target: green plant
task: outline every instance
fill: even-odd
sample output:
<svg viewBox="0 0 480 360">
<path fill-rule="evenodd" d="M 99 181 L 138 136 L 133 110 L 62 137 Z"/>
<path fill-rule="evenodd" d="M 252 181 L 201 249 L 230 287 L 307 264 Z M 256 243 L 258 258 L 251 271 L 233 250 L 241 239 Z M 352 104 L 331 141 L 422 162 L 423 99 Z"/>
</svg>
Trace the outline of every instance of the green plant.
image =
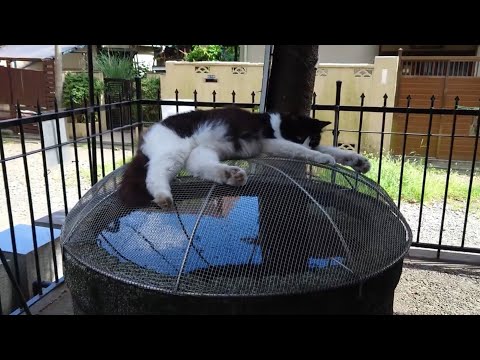
<svg viewBox="0 0 480 360">
<path fill-rule="evenodd" d="M 148 78 L 146 77 L 141 79 L 142 91 L 142 99 L 158 99 L 158 92 L 160 88 L 160 79 L 152 77 Z M 151 122 L 158 121 L 160 117 L 159 113 L 158 106 L 154 105 L 145 105 L 143 108 L 143 120 L 147 122 Z"/>
<path fill-rule="evenodd" d="M 155 77 L 151 77 L 147 78 L 142 78 L 141 80 L 142 92 L 142 98 L 147 99 L 157 99 L 158 93 L 159 88 L 160 90 L 160 79 Z"/>
<path fill-rule="evenodd" d="M 142 62 L 143 63 L 135 63 L 134 67 L 136 76 L 143 78 L 146 78 L 147 73 L 150 71 L 150 68 Z"/>
<path fill-rule="evenodd" d="M 222 50 L 221 59 L 223 61 L 235 61 L 235 47 L 237 46 L 222 46 Z"/>
<path fill-rule="evenodd" d="M 197 61 L 213 61 L 221 59 L 222 51 L 222 47 L 219 45 L 193 45 L 192 50 L 185 55 L 185 60 L 190 62 Z"/>
<path fill-rule="evenodd" d="M 402 190 L 402 200 L 409 202 L 420 202 L 422 189 L 424 166 L 423 162 L 415 159 L 409 159 L 405 161 L 404 168 Z M 400 173 L 401 169 L 401 158 L 396 157 L 389 155 L 384 155 L 382 162 L 382 166 L 380 184 L 395 202 L 398 198 Z M 443 201 L 446 183 L 446 170 L 428 167 L 427 172 L 424 197 L 425 203 L 436 202 Z M 452 170 L 450 177 L 448 191 L 448 200 L 464 202 L 467 198 L 469 183 L 469 175 Z M 369 154 L 365 154 L 372 164 L 372 169 L 365 175 L 376 182 L 378 179 L 378 173 L 379 161 L 378 157 Z M 473 182 L 471 197 L 472 202 L 480 202 L 480 178 L 475 176 Z"/>
<path fill-rule="evenodd" d="M 63 86 L 63 103 L 65 107 L 75 107 L 84 106 L 85 99 L 89 99 L 89 81 L 87 73 L 66 73 Z M 104 88 L 103 82 L 98 79 L 94 79 L 94 93 L 95 97 L 100 95 L 103 92 Z M 76 116 L 77 122 L 85 122 L 85 116 L 83 115 Z"/>
<path fill-rule="evenodd" d="M 131 80 L 135 78 L 139 73 L 139 69 L 135 67 L 133 62 L 130 58 L 111 54 L 108 52 L 102 52 L 97 55 L 95 62 L 95 66 L 98 70 L 102 72 L 105 78 L 122 79 Z"/>
</svg>

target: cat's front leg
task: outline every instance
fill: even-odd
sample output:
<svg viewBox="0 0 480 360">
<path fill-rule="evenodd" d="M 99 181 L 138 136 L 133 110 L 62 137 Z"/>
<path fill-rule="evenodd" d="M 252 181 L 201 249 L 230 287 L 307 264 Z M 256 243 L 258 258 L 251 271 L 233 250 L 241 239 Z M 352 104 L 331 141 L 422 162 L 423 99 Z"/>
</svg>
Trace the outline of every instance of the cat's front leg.
<svg viewBox="0 0 480 360">
<path fill-rule="evenodd" d="M 214 149 L 203 146 L 193 149 L 186 163 L 187 170 L 194 176 L 221 184 L 225 184 L 233 186 L 243 186 L 247 181 L 247 173 L 241 168 L 220 163 L 219 157 L 217 153 Z"/>
<path fill-rule="evenodd" d="M 334 157 L 328 154 L 324 154 L 314 150 L 312 150 L 300 144 L 295 143 L 290 141 L 279 139 L 264 139 L 262 142 L 262 153 L 269 155 L 283 157 L 292 159 L 305 160 L 315 162 L 320 164 L 324 164 L 335 165 L 336 161 L 335 161 Z"/>
<path fill-rule="evenodd" d="M 246 184 L 247 180 L 247 175 L 245 171 L 238 167 L 219 164 L 223 166 L 223 170 L 220 170 L 223 172 L 223 176 L 220 176 L 219 181 L 228 185 L 235 186 L 242 186 Z"/>
<path fill-rule="evenodd" d="M 331 146 L 319 146 L 315 149 L 323 154 L 327 154 L 333 156 L 336 162 L 340 164 L 352 167 L 356 171 L 362 173 L 366 173 L 370 170 L 371 166 L 370 162 L 365 157 L 350 150 L 346 150 Z"/>
</svg>

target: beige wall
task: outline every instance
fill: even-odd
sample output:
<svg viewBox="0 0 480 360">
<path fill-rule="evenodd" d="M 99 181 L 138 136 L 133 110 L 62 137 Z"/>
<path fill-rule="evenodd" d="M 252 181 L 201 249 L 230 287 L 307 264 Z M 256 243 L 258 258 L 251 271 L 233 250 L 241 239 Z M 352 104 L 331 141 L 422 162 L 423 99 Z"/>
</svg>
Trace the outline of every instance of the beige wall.
<svg viewBox="0 0 480 360">
<path fill-rule="evenodd" d="M 365 106 L 383 106 L 384 101 L 383 97 L 386 93 L 388 97 L 386 106 L 391 107 L 395 106 L 395 101 L 397 78 L 398 60 L 398 56 L 375 57 L 375 68 L 372 81 L 370 96 L 365 99 Z M 371 113 L 367 118 L 365 124 L 365 130 L 374 131 L 381 131 L 383 113 Z M 365 149 L 376 153 L 380 150 L 381 135 L 365 134 L 366 145 Z M 392 128 L 392 122 L 393 114 L 390 113 L 385 115 L 385 132 L 390 132 Z M 389 151 L 391 136 L 385 134 L 383 151 Z"/>
<path fill-rule="evenodd" d="M 318 64 L 316 72 L 315 85 L 314 90 L 316 94 L 316 104 L 329 105 L 335 104 L 336 90 L 336 83 L 338 80 L 342 81 L 340 104 L 345 105 L 360 105 L 360 97 L 363 92 L 366 97 L 370 96 L 372 84 L 373 73 L 375 69 L 374 64 Z M 359 122 L 359 113 L 345 112 L 340 114 L 340 118 L 339 129 L 358 130 Z M 334 115 L 334 111 L 316 111 L 315 118 L 333 122 L 326 129 L 323 138 L 326 144 L 333 144 L 333 135 L 331 131 L 333 129 Z M 346 144 L 353 144 L 357 148 L 358 135 L 353 133 L 341 132 L 339 136 L 339 143 Z"/>
<path fill-rule="evenodd" d="M 212 91 L 216 91 L 216 102 L 232 102 L 232 91 L 236 92 L 236 102 L 246 102 L 251 103 L 251 94 L 253 90 L 256 94 L 255 102 L 259 102 L 263 69 L 263 65 L 259 63 L 225 62 L 196 62 L 166 61 L 166 74 L 161 80 L 161 93 L 163 99 L 175 99 L 175 90 L 178 89 L 180 99 L 193 99 L 193 92 L 197 89 L 197 101 L 213 101 Z M 214 76 L 219 82 L 206 82 L 205 79 Z"/>
<path fill-rule="evenodd" d="M 198 93 L 197 100 L 212 102 L 212 91 L 216 90 L 216 102 L 231 102 L 233 89 L 236 93 L 236 102 L 251 102 L 251 93 L 253 89 L 256 93 L 255 103 L 259 103 L 263 67 L 260 63 L 220 62 L 166 62 L 166 74 L 150 74 L 161 79 L 161 99 L 175 99 L 175 89 L 179 89 L 179 99 L 193 99 L 193 92 L 196 88 Z M 373 63 L 338 64 L 326 63 L 317 64 L 315 85 L 316 99 L 316 104 L 331 105 L 335 103 L 336 81 L 342 80 L 341 105 L 360 105 L 360 94 L 365 93 L 365 106 L 383 106 L 383 97 L 386 92 L 388 96 L 387 106 L 394 106 L 397 77 L 398 57 L 382 57 L 376 56 Z M 360 112 L 341 112 L 340 117 L 340 129 L 358 131 Z M 382 113 L 364 113 L 363 120 L 363 131 L 381 131 L 382 121 Z M 374 134 L 362 134 L 362 140 L 361 149 L 377 153 L 379 149 L 381 136 Z M 332 122 L 323 136 L 327 143 L 333 143 L 332 134 L 334 115 L 334 111 L 317 111 L 314 117 Z M 358 149 L 358 133 L 349 133 L 344 131 L 339 134 L 339 142 L 345 144 L 351 144 Z M 392 114 L 387 114 L 385 118 L 385 132 L 391 131 Z M 390 148 L 390 135 L 384 135 L 384 150 Z M 208 75 L 217 77 L 218 82 L 204 82 Z M 236 75 L 232 72 L 243 72 Z"/>
<path fill-rule="evenodd" d="M 342 87 L 340 105 L 361 105 L 360 97 L 363 92 L 365 96 L 364 106 L 383 106 L 383 96 L 387 93 L 387 106 L 394 106 L 397 76 L 398 57 L 375 57 L 374 64 L 318 64 L 315 83 L 316 103 L 328 105 L 335 104 L 336 80 L 342 81 Z M 340 112 L 339 129 L 359 131 L 360 112 Z M 381 131 L 382 123 L 382 113 L 364 113 L 362 131 Z M 362 140 L 361 149 L 377 153 L 380 148 L 380 142 L 381 136 L 376 134 L 362 134 Z M 333 143 L 332 133 L 334 117 L 333 111 L 317 111 L 314 117 L 333 122 L 326 129 L 324 137 L 327 143 Z M 339 143 L 346 144 L 353 144 L 358 149 L 358 133 L 340 132 L 339 137 Z M 391 131 L 392 114 L 386 114 L 385 132 Z M 390 135 L 385 135 L 384 140 L 384 151 L 390 147 Z"/>
</svg>

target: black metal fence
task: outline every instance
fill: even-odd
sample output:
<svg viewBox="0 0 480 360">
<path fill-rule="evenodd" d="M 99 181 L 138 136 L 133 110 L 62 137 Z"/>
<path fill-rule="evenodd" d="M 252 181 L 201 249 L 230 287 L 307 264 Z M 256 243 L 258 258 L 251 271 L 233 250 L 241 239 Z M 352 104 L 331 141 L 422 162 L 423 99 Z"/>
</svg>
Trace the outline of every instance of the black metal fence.
<svg viewBox="0 0 480 360">
<path fill-rule="evenodd" d="M 0 129 L 19 128 L 18 134 L 6 135 L 0 132 L 0 164 L 3 180 L 0 202 L 3 217 L 8 219 L 7 229 L 3 232 L 4 240 L 0 239 L 2 262 L 6 274 L 0 286 L 0 312 L 7 302 L 14 308 L 22 305 L 24 297 L 27 301 L 27 307 L 63 281 L 61 270 L 61 251 L 58 241 L 59 223 L 54 219 L 57 214 L 65 215 L 82 195 L 101 178 L 127 162 L 129 156 L 133 156 L 140 132 L 151 123 L 144 121 L 144 114 L 148 113 L 148 119 L 157 120 L 161 118 L 162 106 L 173 106 L 178 113 L 180 105 L 195 108 L 212 108 L 235 104 L 256 113 L 259 106 L 252 91 L 250 103 L 237 103 L 233 91 L 231 102 L 217 102 L 214 90 L 211 102 L 197 101 L 197 92 L 193 92 L 193 101 L 179 101 L 179 92 L 175 91 L 175 100 L 142 99 L 140 81 L 136 81 L 136 98 L 112 102 L 107 99 L 106 105 L 101 105 L 97 97 L 96 105 L 79 108 L 64 109 L 42 114 L 39 108 L 36 115 L 22 118 L 20 111 L 17 118 L 0 122 Z M 341 105 L 341 82 L 337 82 L 335 105 L 318 105 L 314 94 L 311 110 L 312 116 L 316 117 L 319 111 L 331 112 L 333 116 L 333 145 L 338 145 L 339 133 L 354 133 L 358 140 L 356 151 L 361 152 L 362 137 L 372 133 L 380 137 L 378 156 L 377 182 L 382 182 L 382 164 L 385 160 L 384 141 L 387 135 L 402 136 L 405 144 L 407 136 L 427 136 L 426 152 L 423 161 L 423 179 L 420 192 L 417 233 L 413 246 L 437 249 L 439 257 L 441 250 L 447 250 L 480 253 L 480 248 L 464 246 L 474 179 L 479 130 L 477 125 L 470 167 L 468 191 L 465 201 L 466 205 L 461 245 L 442 245 L 442 237 L 450 176 L 452 169 L 452 151 L 455 138 L 461 135 L 431 133 L 433 116 L 440 114 L 452 115 L 454 119 L 461 115 L 480 116 L 480 111 L 458 109 L 458 98 L 453 109 L 435 108 L 433 96 L 430 108 L 386 107 L 388 96 L 384 96 L 383 107 L 364 106 L 365 95 L 360 96 L 359 105 Z M 448 136 L 451 140 L 450 154 L 446 171 L 446 183 L 438 242 L 429 244 L 420 240 L 427 171 L 429 165 L 429 149 L 431 137 Z M 386 114 L 405 114 L 406 122 L 411 114 L 428 114 L 429 127 L 428 133 L 407 133 L 407 125 L 404 132 L 385 131 Z M 21 203 L 28 213 L 28 237 L 24 232 L 20 238 L 16 231 L 18 213 L 16 209 Z M 38 123 L 39 133 L 35 138 L 40 142 L 40 148 L 29 150 L 26 146 L 31 136 L 24 132 L 25 124 Z M 408 159 L 403 145 L 403 154 L 399 155 L 400 169 L 397 201 L 400 208 L 405 177 L 404 168 Z M 364 130 L 364 115 L 381 113 L 381 131 Z M 358 115 L 358 129 L 341 128 L 342 115 L 348 112 Z M 37 188 L 32 195 L 31 159 L 40 154 L 41 160 L 35 160 L 41 169 L 41 179 L 35 178 Z M 55 142 L 52 146 L 45 143 L 45 126 L 53 122 L 55 131 Z M 71 139 L 62 138 L 60 119 L 67 119 L 71 126 Z M 16 160 L 21 161 L 23 169 L 23 178 L 17 174 L 13 175 L 7 166 Z M 19 182 L 26 191 L 26 200 L 15 198 L 11 191 Z M 58 154 L 58 166 L 48 166 L 47 153 L 53 151 Z M 105 116 L 118 109 L 120 116 L 118 126 L 108 123 L 112 116 Z M 72 159 L 69 163 L 63 159 L 65 147 L 73 151 Z M 18 153 L 7 154 L 5 147 L 10 144 L 19 149 Z M 37 205 L 42 197 L 46 203 L 46 211 L 40 212 Z M 53 168 L 60 174 L 53 189 L 52 175 Z M 44 228 L 48 233 L 41 233 L 43 237 L 39 244 L 40 232 Z M 102 128 L 102 120 L 106 120 L 107 128 Z M 69 180 L 66 171 L 73 176 Z M 8 284 L 12 289 L 5 291 Z M 79 135 L 80 129 L 86 135 Z M 55 197 L 56 205 L 51 205 Z M 2 270 L 0 266 L 0 282 Z"/>
</svg>

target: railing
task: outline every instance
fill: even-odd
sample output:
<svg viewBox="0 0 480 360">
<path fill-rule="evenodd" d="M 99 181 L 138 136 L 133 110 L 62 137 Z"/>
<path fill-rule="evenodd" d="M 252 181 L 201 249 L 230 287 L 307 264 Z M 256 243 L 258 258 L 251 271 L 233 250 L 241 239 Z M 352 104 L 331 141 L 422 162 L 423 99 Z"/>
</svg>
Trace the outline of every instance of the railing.
<svg viewBox="0 0 480 360">
<path fill-rule="evenodd" d="M 212 94 L 212 102 L 198 102 L 196 90 L 193 101 L 178 101 L 179 93 L 175 93 L 175 100 L 141 99 L 139 81 L 135 98 L 102 105 L 87 106 L 44 113 L 39 110 L 35 115 L 22 118 L 20 111 L 17 118 L 0 122 L 0 129 L 19 127 L 18 136 L 0 134 L 0 167 L 3 179 L 0 202 L 3 221 L 0 228 L 7 227 L 4 233 L 10 240 L 0 242 L 8 266 L 21 293 L 12 285 L 13 305 L 21 307 L 22 297 L 27 299 L 27 306 L 63 281 L 61 267 L 61 250 L 57 241 L 61 223 L 56 223 L 56 214 L 65 215 L 92 185 L 112 171 L 126 163 L 129 157 L 134 155 L 140 132 L 144 127 L 159 119 L 169 105 L 176 113 L 186 106 L 194 109 L 219 107 L 233 105 L 255 112 L 259 109 L 252 91 L 252 103 L 236 103 L 234 91 L 231 103 L 216 102 L 216 93 Z M 380 136 L 380 147 L 374 156 L 377 160 L 375 180 L 382 185 L 384 181 L 384 166 L 390 155 L 384 145 L 386 136 L 401 136 L 405 142 L 408 137 L 422 136 L 427 138 L 426 151 L 421 163 L 423 180 L 419 189 L 418 222 L 415 227 L 416 238 L 412 246 L 437 249 L 439 255 L 442 250 L 447 250 L 480 253 L 480 247 L 465 245 L 465 238 L 474 183 L 479 130 L 477 126 L 475 135 L 460 135 L 431 132 L 432 116 L 443 114 L 455 117 L 465 115 L 479 117 L 479 109 L 458 109 L 458 99 L 455 108 L 434 108 L 434 97 L 429 108 L 397 107 L 387 107 L 387 95 L 382 107 L 365 106 L 365 95 L 359 97 L 359 105 L 340 105 L 341 82 L 337 82 L 336 104 L 326 105 L 316 104 L 314 95 L 311 110 L 312 116 L 317 117 L 319 110 L 333 114 L 333 144 L 338 144 L 339 134 L 354 134 L 357 139 L 355 151 L 363 152 L 364 136 Z M 474 140 L 472 151 L 472 161 L 468 165 L 468 191 L 465 198 L 465 214 L 462 224 L 456 224 L 463 229 L 461 240 L 458 245 L 447 245 L 442 243 L 443 231 L 453 164 L 452 154 L 455 138 L 468 137 Z M 445 173 L 446 179 L 437 243 L 421 241 L 422 223 L 424 212 L 427 173 L 432 166 L 429 155 L 430 145 L 432 137 L 446 137 L 451 139 L 450 155 Z M 386 128 L 386 118 L 388 114 L 404 114 L 407 123 L 411 114 L 425 114 L 430 125 L 426 133 L 408 132 L 393 132 Z M 396 198 L 398 206 L 402 206 L 403 193 L 408 176 L 404 171 L 409 160 L 403 145 L 403 153 L 396 157 L 399 169 L 398 186 Z M 358 129 L 342 128 L 342 114 L 352 112 L 358 115 Z M 381 113 L 379 131 L 365 129 L 365 115 Z M 114 127 L 106 121 L 105 113 L 120 108 L 120 126 Z M 65 139 L 61 133 L 61 119 L 67 119 L 72 123 L 73 139 Z M 38 124 L 39 134 L 34 138 L 38 143 L 36 147 L 31 144 L 32 137 L 24 132 L 25 124 Z M 54 143 L 46 144 L 45 128 L 47 124 L 55 129 Z M 21 232 L 21 237 L 16 231 L 23 221 L 29 227 L 28 234 Z M 8 300 L 0 282 L 0 308 Z M 58 165 L 48 165 L 53 152 L 58 158 Z M 77 136 L 77 130 L 84 127 L 87 136 Z M 70 161 L 65 161 L 65 149 L 71 150 Z M 77 115 L 83 115 L 85 121 L 79 124 Z M 93 117 L 98 119 L 97 127 L 91 125 Z M 34 262 L 26 265 L 26 255 Z M 19 189 L 24 190 L 26 194 L 21 195 Z"/>
<path fill-rule="evenodd" d="M 468 56 L 459 56 L 455 57 L 449 56 L 440 56 L 436 57 L 428 56 L 400 56 L 400 73 L 405 76 L 422 76 L 443 77 L 447 76 L 452 77 L 476 77 L 480 76 L 480 57 Z"/>
</svg>

